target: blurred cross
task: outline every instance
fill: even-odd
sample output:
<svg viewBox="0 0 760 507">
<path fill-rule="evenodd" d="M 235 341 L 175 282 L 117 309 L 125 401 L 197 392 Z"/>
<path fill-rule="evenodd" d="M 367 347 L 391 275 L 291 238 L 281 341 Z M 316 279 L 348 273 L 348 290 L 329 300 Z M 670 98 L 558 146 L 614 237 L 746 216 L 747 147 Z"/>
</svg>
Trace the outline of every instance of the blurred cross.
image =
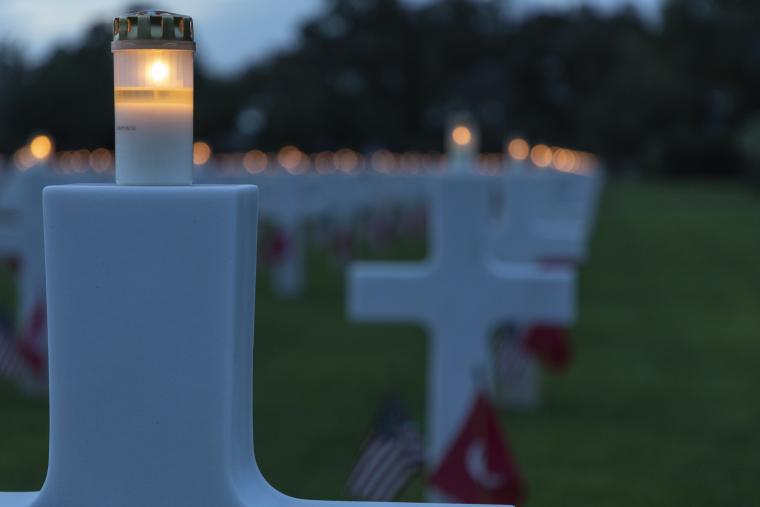
<svg viewBox="0 0 760 507">
<path fill-rule="evenodd" d="M 422 324 L 429 333 L 428 359 L 426 460 L 429 471 L 437 467 L 468 411 L 478 388 L 473 372 L 484 370 L 489 360 L 491 334 L 499 324 L 516 320 L 564 321 L 573 313 L 574 276 L 567 271 L 547 272 L 534 265 L 503 263 L 488 255 L 486 230 L 489 222 L 488 198 L 489 178 L 464 175 L 449 175 L 432 178 L 433 191 L 429 237 L 429 258 L 419 263 L 371 263 L 354 265 L 350 273 L 348 293 L 348 313 L 352 319 L 365 322 L 405 322 Z"/>
</svg>

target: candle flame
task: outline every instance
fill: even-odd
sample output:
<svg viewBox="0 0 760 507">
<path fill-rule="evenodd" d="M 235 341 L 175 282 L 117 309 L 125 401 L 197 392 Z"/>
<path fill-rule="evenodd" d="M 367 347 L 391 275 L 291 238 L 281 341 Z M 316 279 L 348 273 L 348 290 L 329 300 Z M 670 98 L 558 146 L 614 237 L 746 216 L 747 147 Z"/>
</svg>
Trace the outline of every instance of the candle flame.
<svg viewBox="0 0 760 507">
<path fill-rule="evenodd" d="M 164 62 L 160 61 L 155 61 L 151 66 L 149 70 L 149 76 L 152 81 L 156 84 L 162 84 L 168 79 L 169 75 L 169 68 Z"/>
</svg>

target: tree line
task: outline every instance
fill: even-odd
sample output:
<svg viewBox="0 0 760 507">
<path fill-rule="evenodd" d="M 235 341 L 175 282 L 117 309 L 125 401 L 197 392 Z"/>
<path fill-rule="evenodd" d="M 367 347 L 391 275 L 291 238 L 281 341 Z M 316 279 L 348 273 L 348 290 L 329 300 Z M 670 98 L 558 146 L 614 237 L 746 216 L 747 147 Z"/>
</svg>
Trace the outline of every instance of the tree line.
<svg viewBox="0 0 760 507">
<path fill-rule="evenodd" d="M 467 110 L 479 121 L 484 151 L 501 151 L 506 137 L 519 135 L 530 140 L 595 152 L 615 171 L 665 174 L 760 175 L 760 25 L 760 2 L 737 0 L 670 0 L 664 7 L 660 22 L 644 22 L 632 8 L 609 15 L 585 8 L 518 19 L 504 15 L 504 1 L 444 0 L 416 8 L 397 0 L 326 0 L 322 12 L 302 25 L 296 44 L 234 74 L 223 78 L 207 71 L 202 60 L 196 63 L 196 137 L 208 141 L 217 151 L 274 150 L 287 143 L 312 151 L 350 147 L 364 152 L 379 148 L 422 151 L 441 150 L 446 119 L 452 112 Z M 13 45 L 0 44 L 0 153 L 11 153 L 37 131 L 48 131 L 62 150 L 113 145 L 113 95 L 110 23 L 94 24 L 78 46 L 58 49 L 39 65 L 28 64 Z"/>
</svg>

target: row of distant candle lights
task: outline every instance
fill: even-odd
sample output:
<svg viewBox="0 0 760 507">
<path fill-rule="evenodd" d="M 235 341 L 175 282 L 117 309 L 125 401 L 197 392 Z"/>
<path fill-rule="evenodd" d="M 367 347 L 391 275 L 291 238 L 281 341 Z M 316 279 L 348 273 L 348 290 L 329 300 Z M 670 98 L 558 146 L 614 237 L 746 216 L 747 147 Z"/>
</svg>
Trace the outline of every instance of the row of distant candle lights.
<svg viewBox="0 0 760 507">
<path fill-rule="evenodd" d="M 215 155 L 207 142 L 198 141 L 193 144 L 193 163 L 197 166 L 205 166 L 215 158 L 218 169 L 224 172 L 234 172 L 242 169 L 252 174 L 279 167 L 292 174 L 300 174 L 313 169 L 320 173 L 336 171 L 349 173 L 369 163 L 370 168 L 382 173 L 399 172 L 415 172 L 430 168 L 444 168 L 447 156 L 437 153 L 408 152 L 399 154 L 383 149 L 377 150 L 367 157 L 346 147 L 335 151 L 325 151 L 310 155 L 291 145 L 281 148 L 277 153 L 271 154 L 256 149 L 243 153 L 222 153 Z M 113 169 L 113 152 L 105 148 L 55 152 L 53 140 L 48 135 L 37 135 L 25 146 L 16 151 L 12 158 L 15 167 L 23 171 L 41 163 L 47 163 L 55 159 L 55 168 L 63 173 L 88 171 L 105 172 Z M 505 153 L 513 162 L 530 162 L 537 168 L 551 168 L 562 172 L 583 174 L 593 170 L 598 164 L 597 158 L 590 153 L 542 144 L 530 145 L 525 139 L 515 138 L 506 143 Z M 479 169 L 486 173 L 500 172 L 504 167 L 505 155 L 500 153 L 486 153 L 479 155 Z M 456 126 L 450 134 L 455 144 L 464 147 L 472 142 L 472 135 L 466 126 Z M 0 157 L 0 167 L 3 161 Z"/>
</svg>

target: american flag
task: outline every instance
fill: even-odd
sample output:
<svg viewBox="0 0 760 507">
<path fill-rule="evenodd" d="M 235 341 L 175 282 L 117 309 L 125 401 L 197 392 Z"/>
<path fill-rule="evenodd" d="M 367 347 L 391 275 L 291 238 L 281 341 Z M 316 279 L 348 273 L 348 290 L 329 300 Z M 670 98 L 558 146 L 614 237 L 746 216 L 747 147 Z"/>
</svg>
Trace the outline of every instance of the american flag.
<svg viewBox="0 0 760 507">
<path fill-rule="evenodd" d="M 422 470 L 423 458 L 423 449 L 419 432 L 400 399 L 393 397 L 383 403 L 374 422 L 373 428 L 350 475 L 346 485 L 346 491 L 350 497 L 363 500 L 378 501 L 391 501 L 398 495 L 414 476 Z"/>
</svg>

